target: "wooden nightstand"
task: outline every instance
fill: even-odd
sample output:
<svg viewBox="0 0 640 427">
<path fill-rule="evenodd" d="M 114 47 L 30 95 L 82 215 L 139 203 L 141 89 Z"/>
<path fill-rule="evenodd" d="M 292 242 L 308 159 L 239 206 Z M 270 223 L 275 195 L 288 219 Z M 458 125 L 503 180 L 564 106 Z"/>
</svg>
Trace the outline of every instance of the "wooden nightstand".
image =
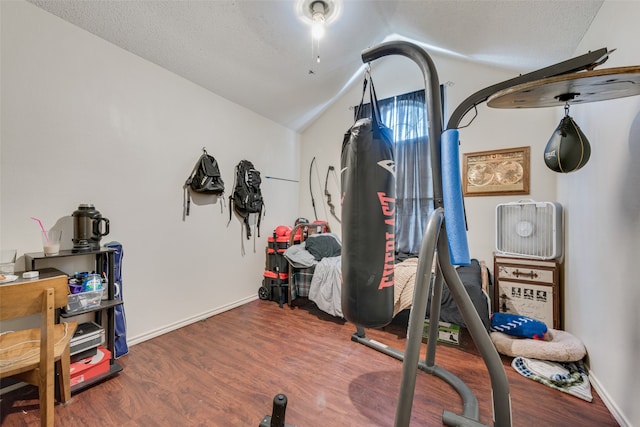
<svg viewBox="0 0 640 427">
<path fill-rule="evenodd" d="M 522 315 L 542 321 L 549 327 L 556 329 L 562 329 L 562 297 L 561 282 L 562 264 L 555 260 L 543 260 L 527 258 L 509 257 L 495 254 L 494 259 L 494 273 L 495 277 L 494 296 L 494 311 Z"/>
</svg>

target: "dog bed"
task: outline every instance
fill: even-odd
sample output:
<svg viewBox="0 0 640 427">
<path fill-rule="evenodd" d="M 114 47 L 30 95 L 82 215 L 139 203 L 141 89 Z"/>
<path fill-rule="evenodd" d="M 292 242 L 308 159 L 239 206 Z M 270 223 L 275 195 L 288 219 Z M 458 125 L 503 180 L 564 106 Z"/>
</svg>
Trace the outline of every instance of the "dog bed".
<svg viewBox="0 0 640 427">
<path fill-rule="evenodd" d="M 507 356 L 516 357 L 520 356 L 529 358 L 559 362 L 574 362 L 583 359 L 586 354 L 586 349 L 580 340 L 568 332 L 549 328 L 544 340 L 540 340 L 514 337 L 500 332 L 491 332 L 491 338 L 498 352 Z"/>
</svg>

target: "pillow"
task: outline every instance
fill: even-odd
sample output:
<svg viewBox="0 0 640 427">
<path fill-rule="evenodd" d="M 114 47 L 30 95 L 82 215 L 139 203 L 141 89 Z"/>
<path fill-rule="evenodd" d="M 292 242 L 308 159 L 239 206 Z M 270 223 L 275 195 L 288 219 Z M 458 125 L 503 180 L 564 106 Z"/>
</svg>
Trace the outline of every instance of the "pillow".
<svg viewBox="0 0 640 427">
<path fill-rule="evenodd" d="M 316 234 L 309 236 L 305 242 L 306 250 L 313 255 L 316 260 L 320 260 L 326 257 L 335 257 L 341 255 L 341 245 L 337 237 L 330 233 L 326 233 L 322 234 Z"/>
<path fill-rule="evenodd" d="M 284 256 L 294 268 L 307 268 L 315 265 L 317 262 L 314 258 L 305 248 L 305 241 L 300 244 L 292 245 L 284 252 Z"/>
<path fill-rule="evenodd" d="M 531 338 L 541 340 L 543 339 L 547 331 L 546 323 L 524 316 L 507 313 L 495 312 L 491 319 L 491 329 L 509 335 L 525 338 Z"/>
</svg>

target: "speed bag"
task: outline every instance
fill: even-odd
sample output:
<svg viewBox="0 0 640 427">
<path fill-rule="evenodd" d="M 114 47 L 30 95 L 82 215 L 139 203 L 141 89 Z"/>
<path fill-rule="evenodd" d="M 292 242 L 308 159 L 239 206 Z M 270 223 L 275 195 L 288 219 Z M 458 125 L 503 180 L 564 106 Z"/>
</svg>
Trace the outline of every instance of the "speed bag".
<svg viewBox="0 0 640 427">
<path fill-rule="evenodd" d="M 391 133 L 390 129 L 370 118 L 364 118 L 357 121 L 345 134 L 341 156 L 342 224 L 342 277 L 341 304 L 345 319 L 363 327 L 381 327 L 387 325 L 393 318 L 395 239 L 395 169 Z"/>
<path fill-rule="evenodd" d="M 575 171 L 581 168 L 588 162 L 591 152 L 590 145 L 586 137 L 579 127 L 571 117 L 566 115 L 560 122 L 546 146 L 544 152 L 544 161 L 548 168 L 556 172 L 563 173 L 567 173 Z"/>
</svg>

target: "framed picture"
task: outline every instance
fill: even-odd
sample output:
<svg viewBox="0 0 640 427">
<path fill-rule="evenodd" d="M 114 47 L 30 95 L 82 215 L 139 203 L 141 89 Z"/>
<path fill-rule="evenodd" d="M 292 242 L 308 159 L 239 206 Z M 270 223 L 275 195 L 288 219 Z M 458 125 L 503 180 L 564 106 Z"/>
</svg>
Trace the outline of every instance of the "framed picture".
<svg viewBox="0 0 640 427">
<path fill-rule="evenodd" d="M 464 196 L 480 196 L 504 194 L 521 195 L 529 194 L 530 174 L 530 147 L 519 147 L 515 148 L 469 153 L 463 153 L 462 182 Z"/>
</svg>

